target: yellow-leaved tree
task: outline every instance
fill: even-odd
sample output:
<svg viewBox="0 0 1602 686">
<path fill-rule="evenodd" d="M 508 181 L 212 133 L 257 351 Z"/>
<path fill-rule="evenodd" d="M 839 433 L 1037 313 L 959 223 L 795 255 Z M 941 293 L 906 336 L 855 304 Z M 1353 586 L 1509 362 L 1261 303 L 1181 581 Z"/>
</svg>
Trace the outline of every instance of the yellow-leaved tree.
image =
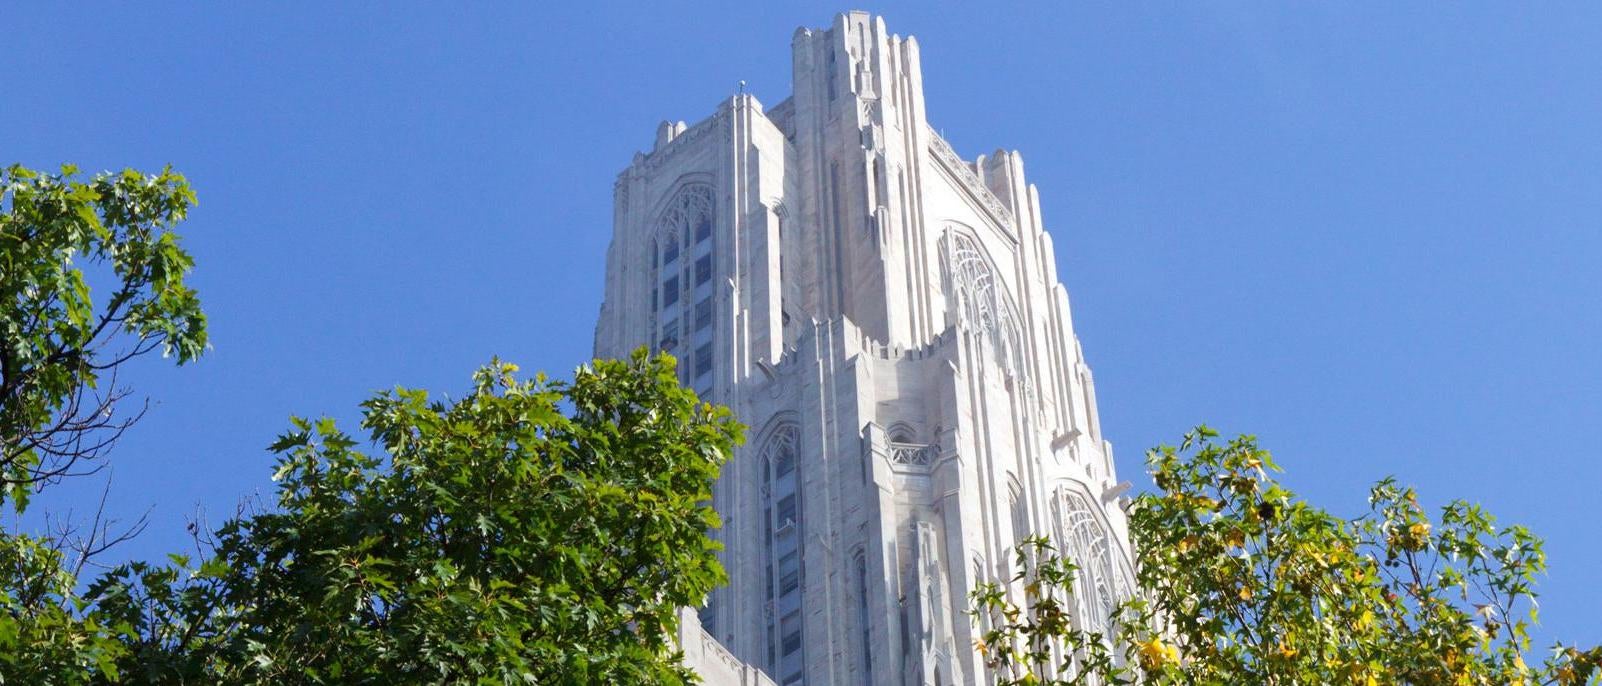
<svg viewBox="0 0 1602 686">
<path fill-rule="evenodd" d="M 1135 499 L 1130 511 L 1130 533 L 1136 556 L 1137 589 L 1110 620 L 1112 636 L 1082 628 L 1070 611 L 1075 567 L 1043 538 L 1029 539 L 1016 550 L 1018 574 L 1007 582 L 980 585 L 971 596 L 981 652 L 996 683 L 1006 686 L 1088 684 L 1393 684 L 1602 684 L 1602 649 L 1559 645 L 1540 651 L 1531 645 L 1529 631 L 1536 618 L 1534 581 L 1546 568 L 1541 540 L 1521 526 L 1501 526 L 1477 505 L 1455 500 L 1431 516 L 1412 490 L 1387 479 L 1372 487 L 1367 514 L 1344 520 L 1299 499 L 1275 480 L 1275 460 L 1248 435 L 1224 442 L 1205 425 L 1187 434 L 1178 447 L 1159 447 L 1146 455 L 1156 489 Z"/>
</svg>

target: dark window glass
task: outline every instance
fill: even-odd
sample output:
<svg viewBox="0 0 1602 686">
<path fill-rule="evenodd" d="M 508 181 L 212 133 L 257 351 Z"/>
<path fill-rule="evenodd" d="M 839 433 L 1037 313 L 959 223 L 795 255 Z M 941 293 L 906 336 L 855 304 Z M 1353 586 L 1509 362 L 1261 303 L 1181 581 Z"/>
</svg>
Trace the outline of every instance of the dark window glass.
<svg viewBox="0 0 1602 686">
<path fill-rule="evenodd" d="M 784 522 L 796 519 L 796 499 L 793 494 L 786 496 L 780 500 L 777 506 L 777 521 L 781 526 Z"/>
<path fill-rule="evenodd" d="M 868 589 L 865 559 L 864 554 L 858 553 L 855 559 L 857 569 L 859 617 L 859 622 L 862 634 L 861 638 L 864 663 L 864 676 L 871 682 L 872 665 L 871 648 L 871 634 L 869 626 Z"/>
<path fill-rule="evenodd" d="M 713 349 L 711 343 L 706 343 L 699 347 L 695 354 L 695 375 L 699 376 L 710 373 L 712 368 Z"/>
<path fill-rule="evenodd" d="M 789 473 L 794 469 L 795 457 L 793 451 L 789 450 L 783 450 L 776 458 L 774 468 L 776 477 L 781 477 Z"/>
<path fill-rule="evenodd" d="M 663 286 L 663 308 L 676 303 L 679 297 L 679 280 L 676 275 L 667 279 Z"/>
<path fill-rule="evenodd" d="M 694 329 L 698 331 L 706 328 L 711 325 L 713 312 L 713 304 L 711 298 L 706 298 L 696 304 L 694 312 Z"/>
<path fill-rule="evenodd" d="M 786 595 L 796 590 L 799 584 L 799 572 L 795 570 L 791 570 L 782 574 L 780 578 L 780 585 L 779 592 L 780 596 Z"/>
<path fill-rule="evenodd" d="M 780 620 L 779 626 L 782 646 L 781 653 L 786 656 L 795 652 L 800 646 L 802 625 L 799 613 L 792 612 Z"/>
<path fill-rule="evenodd" d="M 789 634 L 784 637 L 782 642 L 781 651 L 782 655 L 788 656 L 800 648 L 801 637 L 799 631 L 797 633 Z"/>
<path fill-rule="evenodd" d="M 675 318 L 663 327 L 658 346 L 660 350 L 669 351 L 676 347 L 678 340 L 678 319 Z"/>
<path fill-rule="evenodd" d="M 677 240 L 669 240 L 664 247 L 662 261 L 664 265 L 669 264 L 675 261 L 679 254 L 679 246 Z"/>
<path fill-rule="evenodd" d="M 695 229 L 695 238 L 697 242 L 710 238 L 712 229 L 710 219 L 703 217 L 700 220 Z"/>
<path fill-rule="evenodd" d="M 698 259 L 695 266 L 695 284 L 698 285 L 709 282 L 712 274 L 712 255 L 705 255 Z"/>
</svg>

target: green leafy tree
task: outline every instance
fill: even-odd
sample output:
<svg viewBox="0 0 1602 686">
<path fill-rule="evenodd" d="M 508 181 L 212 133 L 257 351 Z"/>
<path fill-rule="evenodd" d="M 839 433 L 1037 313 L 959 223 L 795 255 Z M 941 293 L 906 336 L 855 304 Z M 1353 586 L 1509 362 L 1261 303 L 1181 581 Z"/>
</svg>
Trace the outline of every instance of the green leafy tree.
<svg viewBox="0 0 1602 686">
<path fill-rule="evenodd" d="M 706 405 L 678 384 L 671 357 L 649 358 L 642 350 L 627 361 L 599 361 L 580 369 L 572 382 L 516 380 L 511 364 L 494 363 L 475 374 L 472 391 L 458 401 L 434 400 L 421 390 L 398 389 L 365 401 L 363 424 L 383 453 L 367 454 L 331 420 L 300 420 L 271 447 L 279 455 L 277 508 L 231 521 L 217 532 L 213 556 L 197 565 L 177 556 L 167 565 L 128 564 L 103 578 L 89 591 L 93 619 L 126 632 L 130 651 L 120 655 L 117 672 L 149 683 L 569 683 L 677 684 L 692 681 L 671 638 L 679 608 L 697 604 L 725 578 L 708 531 L 719 523 L 710 505 L 711 485 L 743 431 L 724 408 Z"/>
<path fill-rule="evenodd" d="M 1501 527 L 1478 506 L 1459 501 L 1448 503 L 1432 519 L 1413 491 L 1387 479 L 1372 487 L 1369 512 L 1347 521 L 1298 499 L 1271 476 L 1279 470 L 1268 452 L 1247 435 L 1220 444 L 1214 431 L 1201 426 L 1176 447 L 1160 447 L 1146 456 L 1157 490 L 1139 497 L 1131 510 L 1130 529 L 1137 560 L 1137 593 L 1112 619 L 1116 636 L 1102 636 L 1077 628 L 1065 612 L 1075 569 L 1043 539 L 1031 539 L 1017 551 L 1019 573 L 1006 584 L 982 584 L 971 597 L 981 633 L 980 647 L 999 684 L 1441 684 L 1602 684 L 1602 650 L 1560 645 L 1533 653 L 1528 632 L 1536 618 L 1534 579 L 1546 569 L 1540 540 L 1520 525 Z"/>
<path fill-rule="evenodd" d="M 108 542 L 97 527 L 76 553 L 60 539 L 0 532 L 0 684 L 177 683 L 596 683 L 677 684 L 693 681 L 671 639 L 680 608 L 697 604 L 725 578 L 708 531 L 719 523 L 710 505 L 710 486 L 744 430 L 723 409 L 705 405 L 677 383 L 672 357 L 650 358 L 643 351 L 627 361 L 597 361 L 568 382 L 516 379 L 514 366 L 496 362 L 475 375 L 472 390 L 459 401 L 432 399 L 424 390 L 396 389 L 365 402 L 363 425 L 379 452 L 369 453 L 330 420 L 300 421 L 276 442 L 278 502 L 260 511 L 242 513 L 202 540 L 203 560 L 175 554 L 162 563 L 129 562 L 100 577 L 79 593 L 84 556 Z M 184 278 L 193 264 L 172 231 L 195 200 L 184 178 L 172 172 L 103 174 L 83 180 L 71 166 L 54 175 L 11 166 L 0 176 L 0 335 L 0 503 L 19 516 L 41 484 L 97 468 L 116 439 L 141 413 L 118 414 L 117 367 L 156 349 L 182 364 L 206 349 L 205 317 Z"/>
<path fill-rule="evenodd" d="M 117 406 L 130 392 L 116 384 L 117 368 L 131 359 L 158 349 L 181 364 L 196 358 L 206 347 L 206 322 L 195 293 L 184 281 L 193 263 L 172 231 L 196 200 L 184 177 L 169 170 L 150 175 L 131 170 L 82 178 L 71 165 L 54 175 L 13 166 L 0 170 L 0 400 L 0 505 L 20 516 L 41 484 L 98 467 L 107 450 L 144 410 L 119 414 Z M 0 531 L 0 683 L 77 683 L 96 675 L 109 678 L 126 649 L 111 629 L 85 613 L 85 602 L 74 594 L 78 573 L 88 556 L 121 538 L 97 522 L 75 542 Z M 98 298 L 90 285 L 106 289 Z"/>
<path fill-rule="evenodd" d="M 84 181 L 70 164 L 52 176 L 14 165 L 0 172 L 0 345 L 0 500 L 8 499 L 19 512 L 36 485 L 71 473 L 78 461 L 98 458 L 138 416 L 118 417 L 115 406 L 128 392 L 116 387 L 115 372 L 122 363 L 158 348 L 181 363 L 195 359 L 206 347 L 206 322 L 196 294 L 183 280 L 193 265 L 171 228 L 184 219 L 196 198 L 184 178 L 170 169 L 154 175 L 131 171 L 98 174 Z M 110 291 L 98 302 L 92 296 L 90 281 L 98 275 Z"/>
</svg>

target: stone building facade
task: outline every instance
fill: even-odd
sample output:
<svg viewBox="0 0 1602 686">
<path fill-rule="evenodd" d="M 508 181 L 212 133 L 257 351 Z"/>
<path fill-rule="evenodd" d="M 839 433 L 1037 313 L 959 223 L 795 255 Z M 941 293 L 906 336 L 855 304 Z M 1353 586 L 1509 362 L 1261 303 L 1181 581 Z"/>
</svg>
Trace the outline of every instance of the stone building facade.
<svg viewBox="0 0 1602 686">
<path fill-rule="evenodd" d="M 855 12 L 837 16 L 828 29 L 799 29 L 793 37 L 794 95 L 770 108 L 740 93 L 697 124 L 662 123 L 651 152 L 638 154 L 616 181 L 614 226 L 595 347 L 599 356 L 622 356 L 643 344 L 678 356 L 682 380 L 710 400 L 728 405 L 749 428 L 747 443 L 726 465 L 714 496 L 730 582 L 680 632 L 692 660 L 713 685 L 987 684 L 967 612 L 967 595 L 977 582 L 1010 577 L 1013 543 L 1023 535 L 1049 534 L 1083 569 L 1075 596 L 1081 622 L 1095 622 L 1132 584 L 1130 552 L 1110 446 L 1102 437 L 1091 374 L 1073 329 L 1068 297 L 1056 274 L 1053 245 L 1018 153 L 1000 151 L 970 162 L 959 157 L 926 120 L 918 43 L 886 32 L 882 19 Z"/>
</svg>

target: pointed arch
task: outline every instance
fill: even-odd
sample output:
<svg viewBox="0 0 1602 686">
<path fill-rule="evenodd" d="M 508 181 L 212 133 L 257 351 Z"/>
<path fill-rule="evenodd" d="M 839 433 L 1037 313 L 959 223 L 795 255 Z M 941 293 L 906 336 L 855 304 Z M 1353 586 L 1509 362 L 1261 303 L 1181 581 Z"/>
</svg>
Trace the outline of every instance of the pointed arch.
<svg viewBox="0 0 1602 686">
<path fill-rule="evenodd" d="M 1028 368 L 1022 361 L 1021 317 L 1011 294 L 1000 280 L 994 262 L 972 234 L 957 225 L 948 225 L 941 239 L 943 277 L 948 295 L 958 316 L 959 324 L 980 333 L 991 343 L 997 361 L 1005 371 L 1022 377 Z"/>
<path fill-rule="evenodd" d="M 1051 502 L 1054 533 L 1058 549 L 1077 566 L 1073 590 L 1076 613 L 1082 627 L 1110 637 L 1113 618 L 1117 605 L 1129 592 L 1129 584 L 1123 566 L 1115 563 L 1115 551 L 1105 519 L 1098 515 L 1090 499 L 1073 486 L 1065 485 L 1058 489 Z"/>
<path fill-rule="evenodd" d="M 654 328 L 649 342 L 657 349 L 680 356 L 679 377 L 681 383 L 692 386 L 705 397 L 714 387 L 712 380 L 714 349 L 710 339 L 712 320 L 716 312 L 713 289 L 708 284 L 712 282 L 717 263 L 714 257 L 713 230 L 716 219 L 713 187 L 698 177 L 680 179 L 665 201 L 658 206 L 649 235 L 650 304 Z"/>
<path fill-rule="evenodd" d="M 911 424 L 905 421 L 894 421 L 885 429 L 891 443 L 911 444 L 916 442 L 919 434 Z"/>
<path fill-rule="evenodd" d="M 795 422 L 781 422 L 770 432 L 764 442 L 760 455 L 765 464 L 764 473 L 771 473 L 771 478 L 778 478 L 787 474 L 796 467 L 799 430 Z"/>
<path fill-rule="evenodd" d="M 659 215 L 656 223 L 656 231 L 658 235 L 670 234 L 678 236 L 683 243 L 690 243 L 703 227 L 709 228 L 715 217 L 715 208 L 712 187 L 704 183 L 686 183 L 677 189 Z"/>
<path fill-rule="evenodd" d="M 805 507 L 800 470 L 800 428 L 794 413 L 785 412 L 771 418 L 759 435 L 755 457 L 760 460 L 766 595 L 764 636 L 767 646 L 767 667 L 774 673 L 790 673 L 792 667 L 804 663 L 805 651 L 802 639 L 805 620 L 799 609 L 804 587 L 804 561 L 801 543 L 805 522 Z M 777 610 L 787 607 L 793 609 L 780 616 Z"/>
</svg>

